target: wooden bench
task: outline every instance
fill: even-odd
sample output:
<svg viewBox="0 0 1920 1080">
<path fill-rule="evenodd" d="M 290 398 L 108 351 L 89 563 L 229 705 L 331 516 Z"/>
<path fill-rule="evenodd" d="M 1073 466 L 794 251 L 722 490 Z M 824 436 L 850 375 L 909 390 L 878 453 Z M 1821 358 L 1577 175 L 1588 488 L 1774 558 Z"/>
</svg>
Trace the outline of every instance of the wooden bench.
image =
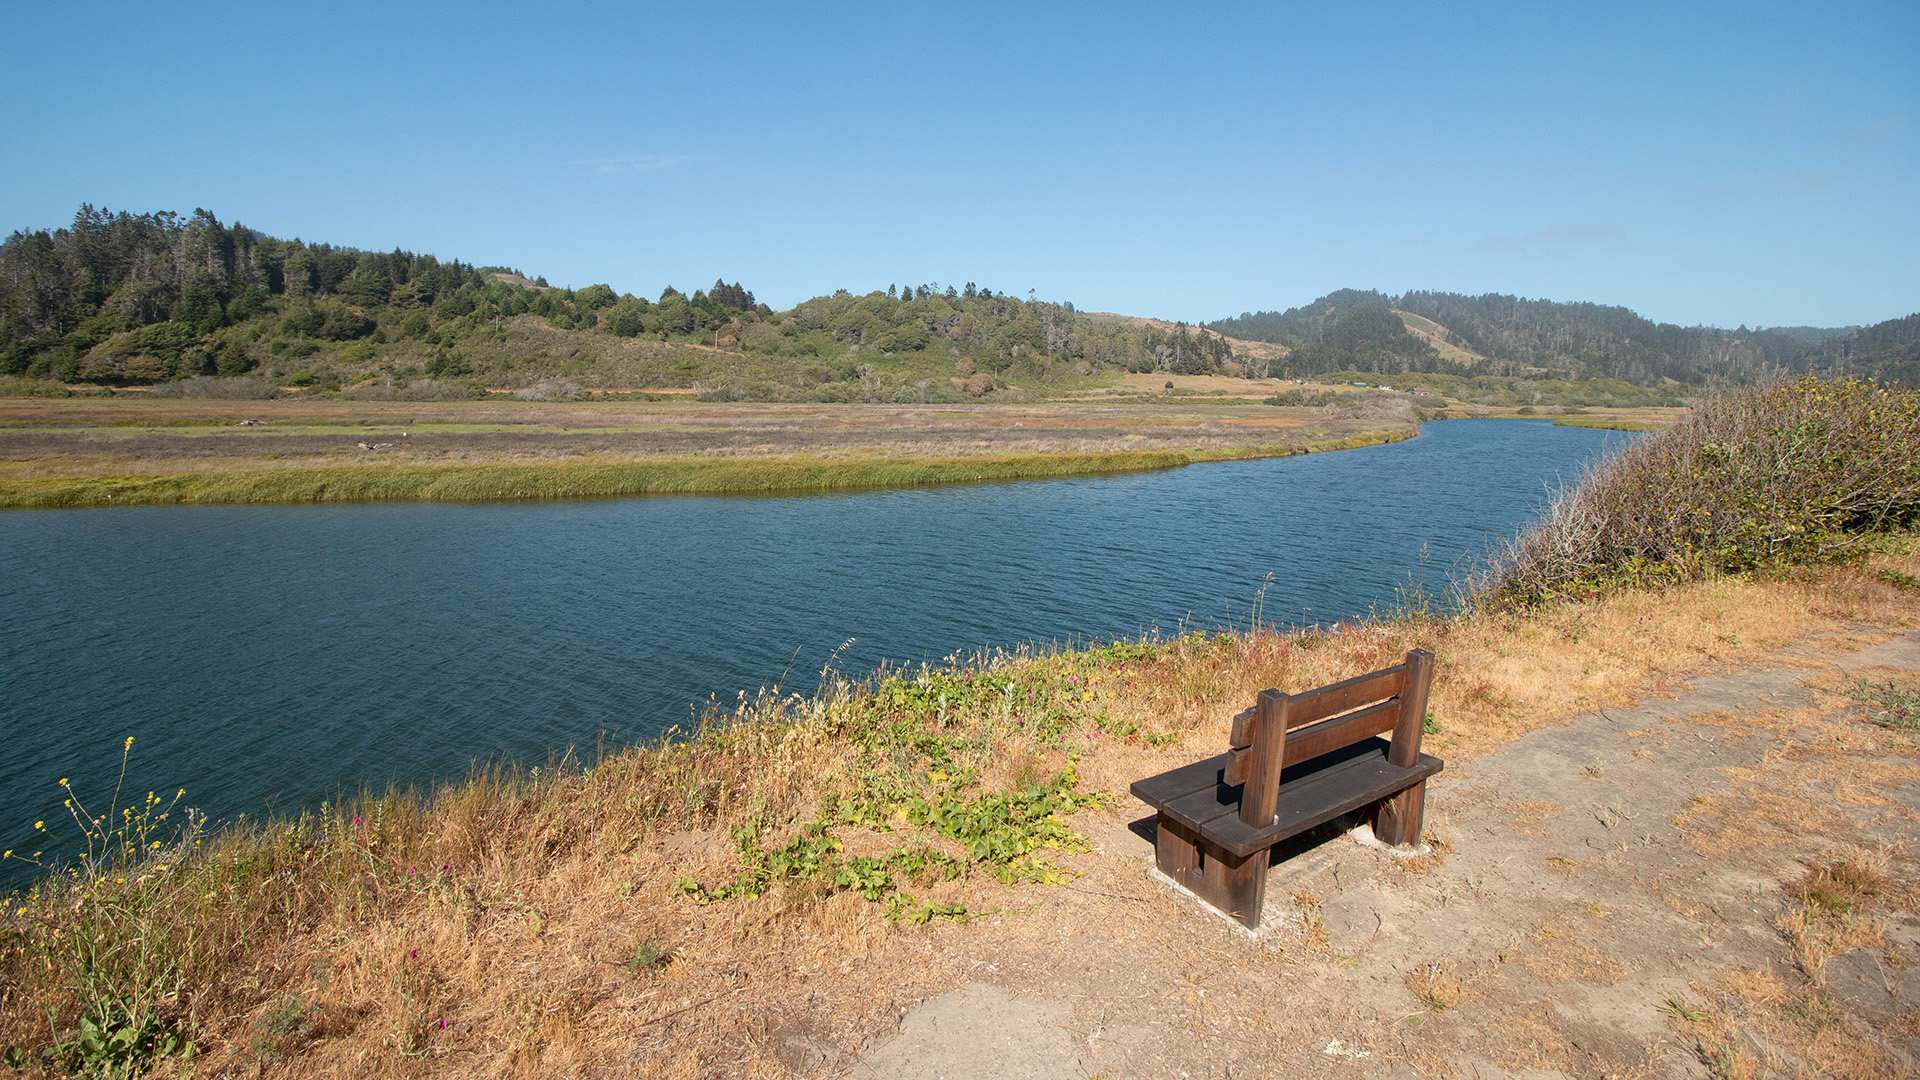
<svg viewBox="0 0 1920 1080">
<path fill-rule="evenodd" d="M 1415 649 L 1399 665 L 1294 695 L 1263 689 L 1255 706 L 1234 717 L 1229 752 L 1132 783 L 1131 793 L 1157 810 L 1156 864 L 1161 871 L 1211 905 L 1252 929 L 1260 924 L 1270 849 L 1277 843 L 1344 814 L 1366 810 L 1377 839 L 1396 847 L 1420 842 L 1426 779 L 1442 770 L 1442 760 L 1419 753 L 1434 662 L 1431 652 Z M 1391 743 L 1377 737 L 1391 731 Z"/>
</svg>

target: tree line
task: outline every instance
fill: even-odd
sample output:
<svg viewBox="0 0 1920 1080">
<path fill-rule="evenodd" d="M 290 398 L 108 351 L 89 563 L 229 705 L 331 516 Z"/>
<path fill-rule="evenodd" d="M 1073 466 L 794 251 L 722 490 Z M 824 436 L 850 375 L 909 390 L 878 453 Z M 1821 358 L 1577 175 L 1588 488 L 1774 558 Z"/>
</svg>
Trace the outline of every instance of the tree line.
<svg viewBox="0 0 1920 1080">
<path fill-rule="evenodd" d="M 737 281 L 686 294 L 670 285 L 653 301 L 600 284 L 563 290 L 505 267 L 481 267 L 396 249 L 389 252 L 279 239 L 197 208 L 192 214 L 114 212 L 84 203 L 67 228 L 14 231 L 0 247 L 0 374 L 122 385 L 152 383 L 200 375 L 235 376 L 266 366 L 285 373 L 308 358 L 348 366 L 369 364 L 381 344 L 412 340 L 439 351 L 425 362 L 425 374 L 439 379 L 471 372 L 458 346 L 479 336 L 501 337 L 503 320 L 535 315 L 556 329 L 671 342 L 696 342 L 745 352 L 820 357 L 850 371 L 859 364 L 919 361 L 1036 377 L 1113 368 L 1198 374 L 1230 369 L 1235 356 L 1221 337 L 1186 327 L 1094 320 L 1068 304 L 1021 298 L 974 285 L 900 284 L 858 295 L 842 289 L 776 313 Z"/>
</svg>

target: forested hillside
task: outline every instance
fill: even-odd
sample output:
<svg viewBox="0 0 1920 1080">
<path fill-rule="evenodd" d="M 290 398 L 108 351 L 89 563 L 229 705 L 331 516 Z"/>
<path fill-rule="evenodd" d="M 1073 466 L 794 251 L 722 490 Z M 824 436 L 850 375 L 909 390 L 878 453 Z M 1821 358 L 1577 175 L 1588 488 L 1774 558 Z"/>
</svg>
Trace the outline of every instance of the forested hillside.
<svg viewBox="0 0 1920 1080">
<path fill-rule="evenodd" d="M 1830 338 L 1818 343 L 1818 351 L 1811 366 L 1837 373 L 1879 378 L 1912 386 L 1920 386 L 1920 313 L 1900 319 L 1886 321 L 1837 338 Z"/>
<path fill-rule="evenodd" d="M 491 389 L 570 397 L 583 387 L 692 389 L 711 399 L 937 401 L 1094 385 L 1121 372 L 1307 376 L 1339 372 L 1616 379 L 1652 387 L 1815 371 L 1920 381 L 1915 317 L 1850 331 L 1802 327 L 1753 331 L 1657 325 L 1621 307 L 1444 293 L 1341 290 L 1302 307 L 1191 326 L 1077 311 L 1072 304 L 1016 297 L 974 285 L 898 284 L 860 294 L 841 289 L 775 312 L 742 285 L 721 280 L 689 296 L 670 286 L 652 301 L 602 284 L 563 290 L 505 267 L 481 267 L 401 250 L 382 252 L 272 237 L 204 211 L 133 214 L 82 206 L 67 229 L 16 231 L 0 247 L 0 376 L 26 376 L 52 394 L 72 385 L 158 386 L 160 392 L 275 392 L 284 387 L 373 397 L 474 396 Z M 1229 338 L 1271 343 L 1235 351 Z"/>
<path fill-rule="evenodd" d="M 1762 330 L 1685 327 L 1652 322 L 1623 307 L 1526 299 L 1495 294 L 1479 296 L 1412 291 L 1396 297 L 1370 291 L 1342 290 L 1288 311 L 1248 313 L 1204 325 L 1230 337 L 1278 343 L 1293 349 L 1289 367 L 1294 374 L 1315 374 L 1345 369 L 1388 374 L 1415 372 L 1541 376 L 1573 379 L 1607 377 L 1649 386 L 1668 381 L 1696 385 L 1723 379 L 1745 381 L 1781 373 L 1838 372 L 1910 382 L 1914 380 L 1915 349 L 1910 318 L 1863 329 L 1793 327 Z M 1465 355 L 1448 356 L 1406 331 L 1404 314 L 1437 324 L 1440 340 Z"/>
<path fill-rule="evenodd" d="M 255 374 L 320 391 L 439 396 L 479 393 L 482 386 L 514 388 L 560 377 L 616 387 L 693 387 L 712 397 L 937 400 L 990 393 L 1006 383 L 1052 383 L 1121 370 L 1208 374 L 1232 363 L 1231 349 L 1215 334 L 1093 320 L 1068 305 L 1013 297 L 975 286 L 899 285 L 857 296 L 843 289 L 776 313 L 740 285 L 721 282 L 689 296 L 669 286 L 653 301 L 604 285 L 559 290 L 503 267 L 479 267 L 399 250 L 381 252 L 274 238 L 197 209 L 192 215 L 112 213 L 84 205 L 66 229 L 15 232 L 0 248 L 0 374 L 122 386 Z"/>
</svg>

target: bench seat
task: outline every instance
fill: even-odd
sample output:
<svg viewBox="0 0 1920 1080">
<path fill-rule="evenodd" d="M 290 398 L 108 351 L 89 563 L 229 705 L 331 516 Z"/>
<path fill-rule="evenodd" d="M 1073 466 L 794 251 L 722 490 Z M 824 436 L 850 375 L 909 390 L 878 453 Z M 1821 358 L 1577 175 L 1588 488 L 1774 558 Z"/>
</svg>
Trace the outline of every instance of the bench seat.
<svg viewBox="0 0 1920 1080">
<path fill-rule="evenodd" d="M 1274 823 L 1260 829 L 1250 826 L 1238 818 L 1244 785 L 1226 785 L 1224 778 L 1231 754 L 1222 754 L 1132 783 L 1131 794 L 1229 854 L 1243 858 L 1297 834 L 1415 786 L 1443 769 L 1442 760 L 1421 753 L 1416 764 L 1403 769 L 1388 762 L 1389 741 L 1376 736 L 1306 761 L 1283 767 Z"/>
</svg>

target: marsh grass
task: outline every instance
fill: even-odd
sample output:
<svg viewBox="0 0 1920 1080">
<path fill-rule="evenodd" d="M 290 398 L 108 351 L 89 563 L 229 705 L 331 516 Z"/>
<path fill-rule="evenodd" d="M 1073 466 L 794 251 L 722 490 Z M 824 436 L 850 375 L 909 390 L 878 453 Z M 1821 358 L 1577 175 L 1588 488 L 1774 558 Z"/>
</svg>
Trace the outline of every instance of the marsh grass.
<svg viewBox="0 0 1920 1080">
<path fill-rule="evenodd" d="M 95 478 L 0 479 L 0 508 L 31 508 L 197 504 L 407 501 L 481 501 L 710 493 L 757 493 L 808 490 L 842 490 L 1145 471 L 1189 464 L 1194 456 L 1178 452 L 1120 452 L 1085 454 L 1023 454 L 955 458 L 814 460 L 687 459 L 635 462 L 460 466 L 355 465 Z"/>
<path fill-rule="evenodd" d="M 347 466 L 105 478 L 0 481 L 0 508 L 197 504 L 419 501 L 457 502 L 718 493 L 763 493 L 812 490 L 851 490 L 1147 471 L 1182 466 L 1195 460 L 1189 454 L 1144 452 L 1073 455 L 1011 455 L 949 459 L 878 459 L 843 461 L 691 460 L 637 463 L 461 466 Z"/>
</svg>

